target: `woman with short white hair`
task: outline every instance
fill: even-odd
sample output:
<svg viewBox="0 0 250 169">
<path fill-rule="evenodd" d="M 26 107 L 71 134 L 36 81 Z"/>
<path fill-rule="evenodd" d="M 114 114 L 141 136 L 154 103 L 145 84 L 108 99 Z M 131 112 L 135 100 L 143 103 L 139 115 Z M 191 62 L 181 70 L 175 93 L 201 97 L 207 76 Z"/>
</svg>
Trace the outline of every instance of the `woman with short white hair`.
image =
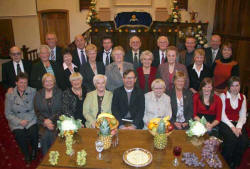
<svg viewBox="0 0 250 169">
<path fill-rule="evenodd" d="M 90 128 L 94 128 L 95 126 L 96 119 L 99 114 L 104 112 L 105 113 L 112 113 L 111 110 L 111 106 L 113 94 L 110 92 L 106 90 L 106 87 L 107 77 L 104 75 L 99 74 L 94 76 L 93 81 L 96 90 L 93 91 L 88 93 L 84 102 L 83 107 L 83 116 L 85 117 L 86 121 L 86 127 Z"/>
<path fill-rule="evenodd" d="M 42 78 L 45 73 L 49 73 L 55 76 L 56 80 L 56 84 L 59 88 L 64 89 L 65 87 L 63 82 L 62 81 L 62 74 L 61 65 L 58 65 L 54 62 L 49 60 L 50 52 L 50 48 L 46 45 L 41 45 L 39 48 L 38 53 L 39 51 L 39 56 L 40 60 L 32 66 L 31 76 L 30 77 L 30 81 L 31 87 L 35 88 L 39 90 L 39 89 L 43 88 L 42 82 Z"/>
<path fill-rule="evenodd" d="M 161 79 L 155 79 L 152 83 L 151 85 L 152 91 L 145 94 L 145 111 L 143 120 L 144 122 L 144 128 L 147 128 L 147 126 L 150 120 L 153 118 L 157 117 L 162 118 L 169 115 L 170 119 L 172 115 L 172 111 L 170 102 L 170 98 L 169 96 L 165 94 L 166 87 L 165 82 Z"/>
<path fill-rule="evenodd" d="M 84 117 L 82 113 L 84 99 L 85 99 L 87 91 L 82 85 L 82 81 L 83 79 L 82 75 L 78 72 L 75 72 L 70 75 L 69 80 L 71 84 L 71 86 L 73 87 L 69 88 L 63 92 L 63 96 L 62 103 L 63 101 L 62 113 L 65 115 L 70 117 L 71 116 L 75 118 L 76 119 L 80 119 L 82 123 L 82 125 L 86 125 L 85 124 L 86 119 Z"/>
</svg>

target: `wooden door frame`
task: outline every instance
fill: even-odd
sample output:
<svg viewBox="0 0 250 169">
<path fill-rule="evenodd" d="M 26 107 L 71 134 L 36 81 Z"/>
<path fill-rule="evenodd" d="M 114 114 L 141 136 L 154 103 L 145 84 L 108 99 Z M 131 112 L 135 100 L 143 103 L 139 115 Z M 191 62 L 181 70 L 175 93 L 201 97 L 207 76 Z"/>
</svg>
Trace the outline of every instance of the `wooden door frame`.
<svg viewBox="0 0 250 169">
<path fill-rule="evenodd" d="M 63 9 L 50 9 L 46 10 L 42 10 L 38 11 L 39 28 L 40 34 L 40 40 L 41 44 L 45 44 L 45 39 L 43 35 L 44 30 L 43 29 L 44 26 L 42 20 L 42 14 L 45 13 L 60 12 L 65 12 L 67 16 L 66 18 L 66 22 L 68 23 L 66 23 L 68 27 L 68 33 L 67 31 L 68 35 L 67 37 L 68 41 L 67 44 L 71 43 L 70 42 L 70 32 L 69 17 L 69 10 Z"/>
</svg>

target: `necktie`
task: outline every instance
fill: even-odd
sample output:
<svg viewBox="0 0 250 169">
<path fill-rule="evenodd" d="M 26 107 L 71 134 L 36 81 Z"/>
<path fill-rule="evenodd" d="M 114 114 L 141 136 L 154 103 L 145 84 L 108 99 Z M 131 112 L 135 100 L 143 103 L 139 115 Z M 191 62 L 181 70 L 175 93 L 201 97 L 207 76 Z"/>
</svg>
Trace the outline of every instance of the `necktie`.
<svg viewBox="0 0 250 169">
<path fill-rule="evenodd" d="M 17 75 L 21 73 L 22 72 L 20 66 L 19 62 L 17 65 Z"/>
<path fill-rule="evenodd" d="M 164 52 L 162 52 L 161 64 L 165 63 Z"/>
<path fill-rule="evenodd" d="M 216 57 L 216 52 L 217 51 L 213 50 L 212 55 L 212 62 L 214 62 Z"/>
<path fill-rule="evenodd" d="M 55 60 L 54 61 L 56 60 L 54 53 L 54 50 L 52 48 L 51 53 L 51 60 Z"/>
<path fill-rule="evenodd" d="M 109 57 L 109 53 L 111 52 L 105 52 L 106 54 L 106 65 L 109 65 L 110 64 Z"/>
<path fill-rule="evenodd" d="M 138 66 L 138 62 L 137 53 L 134 53 L 134 61 L 133 63 L 135 70 Z"/>
<path fill-rule="evenodd" d="M 81 52 L 81 63 L 82 65 L 86 63 L 85 55 L 84 54 L 82 49 Z"/>
</svg>

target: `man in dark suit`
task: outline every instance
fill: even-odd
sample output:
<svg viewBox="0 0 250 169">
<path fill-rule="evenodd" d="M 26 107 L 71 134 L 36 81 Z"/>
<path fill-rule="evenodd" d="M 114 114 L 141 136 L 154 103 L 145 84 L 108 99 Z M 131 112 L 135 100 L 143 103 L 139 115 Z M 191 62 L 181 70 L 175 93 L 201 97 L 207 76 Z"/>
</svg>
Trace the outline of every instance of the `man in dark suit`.
<svg viewBox="0 0 250 169">
<path fill-rule="evenodd" d="M 181 51 L 180 54 L 179 62 L 187 67 L 188 66 L 193 63 L 194 53 L 196 46 L 196 39 L 192 36 L 187 36 L 185 39 L 185 47 L 186 49 Z"/>
<path fill-rule="evenodd" d="M 85 43 L 85 38 L 81 35 L 76 35 L 75 38 L 75 42 L 76 48 L 77 49 L 73 50 L 72 54 L 73 58 L 72 62 L 80 69 L 81 67 L 82 66 L 88 62 L 87 57 L 85 49 L 86 41 Z"/>
<path fill-rule="evenodd" d="M 47 33 L 46 36 L 46 43 L 49 47 L 51 51 L 50 52 L 49 60 L 56 62 L 56 64 L 60 65 L 61 66 L 62 66 L 63 60 L 62 52 L 62 48 L 58 46 L 57 45 L 57 37 L 55 33 Z"/>
<path fill-rule="evenodd" d="M 159 38 L 158 36 L 157 43 L 158 49 L 153 51 L 153 54 L 154 58 L 152 64 L 152 66 L 156 67 L 160 66 L 158 65 L 166 62 L 167 62 L 166 51 L 169 44 L 168 38 L 165 36 L 160 36 Z"/>
<path fill-rule="evenodd" d="M 29 75 L 30 75 L 32 66 L 30 61 L 24 60 L 21 59 L 21 53 L 22 55 L 20 48 L 16 46 L 12 46 L 14 47 L 10 48 L 10 56 L 12 60 L 2 65 L 2 79 L 3 87 L 6 89 L 10 88 L 14 88 L 16 85 L 16 76 L 21 72 L 25 72 Z"/>
<path fill-rule="evenodd" d="M 206 48 L 205 51 L 205 56 L 206 58 L 205 63 L 211 70 L 212 68 L 213 63 L 214 65 L 215 60 L 220 59 L 221 59 L 222 56 L 220 47 L 221 43 L 221 37 L 219 35 L 215 34 L 216 35 L 212 35 L 210 42 L 210 47 Z"/>
<path fill-rule="evenodd" d="M 113 62 L 113 60 L 111 56 L 113 44 L 112 38 L 110 37 L 104 37 L 102 40 L 102 42 L 103 50 L 99 51 L 97 55 L 96 61 L 100 62 L 104 62 L 102 63 L 106 66 Z"/>
<path fill-rule="evenodd" d="M 143 120 L 144 113 L 145 107 L 145 100 L 144 95 L 141 89 L 136 87 L 135 85 L 136 81 L 136 75 L 134 71 L 130 69 L 123 73 L 123 80 L 124 86 L 118 88 L 114 90 L 112 102 L 112 112 L 114 115 L 118 120 L 120 125 L 119 128 L 122 129 L 142 129 L 144 125 Z"/>
<path fill-rule="evenodd" d="M 132 63 L 134 66 L 135 71 L 139 66 L 142 66 L 142 63 L 140 61 L 140 56 L 142 52 L 140 49 L 141 45 L 141 41 L 139 37 L 137 36 L 132 36 L 129 41 L 130 48 L 131 48 L 130 50 L 126 52 L 124 59 L 124 61 Z"/>
</svg>

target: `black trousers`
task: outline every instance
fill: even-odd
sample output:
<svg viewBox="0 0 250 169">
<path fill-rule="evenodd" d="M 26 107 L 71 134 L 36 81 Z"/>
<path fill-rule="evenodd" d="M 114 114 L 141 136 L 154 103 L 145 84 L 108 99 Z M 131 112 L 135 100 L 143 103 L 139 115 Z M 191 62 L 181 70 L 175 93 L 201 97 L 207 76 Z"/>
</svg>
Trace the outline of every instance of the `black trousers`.
<svg viewBox="0 0 250 169">
<path fill-rule="evenodd" d="M 226 124 L 222 122 L 220 124 L 220 135 L 221 135 L 223 140 L 222 147 L 222 154 L 224 158 L 229 165 L 235 165 L 236 167 L 240 165 L 243 154 L 247 148 L 248 144 L 248 138 L 246 130 L 244 126 L 243 126 L 242 130 L 242 134 L 238 137 L 235 136 L 230 127 Z M 234 125 L 236 124 L 235 122 Z"/>
<path fill-rule="evenodd" d="M 35 124 L 30 127 L 31 128 L 25 129 L 17 129 L 13 130 L 13 133 L 18 144 L 21 150 L 25 156 L 25 158 L 29 158 L 30 155 L 29 150 L 29 141 L 32 149 L 32 151 L 37 151 L 38 143 L 38 126 L 39 125 Z"/>
</svg>

